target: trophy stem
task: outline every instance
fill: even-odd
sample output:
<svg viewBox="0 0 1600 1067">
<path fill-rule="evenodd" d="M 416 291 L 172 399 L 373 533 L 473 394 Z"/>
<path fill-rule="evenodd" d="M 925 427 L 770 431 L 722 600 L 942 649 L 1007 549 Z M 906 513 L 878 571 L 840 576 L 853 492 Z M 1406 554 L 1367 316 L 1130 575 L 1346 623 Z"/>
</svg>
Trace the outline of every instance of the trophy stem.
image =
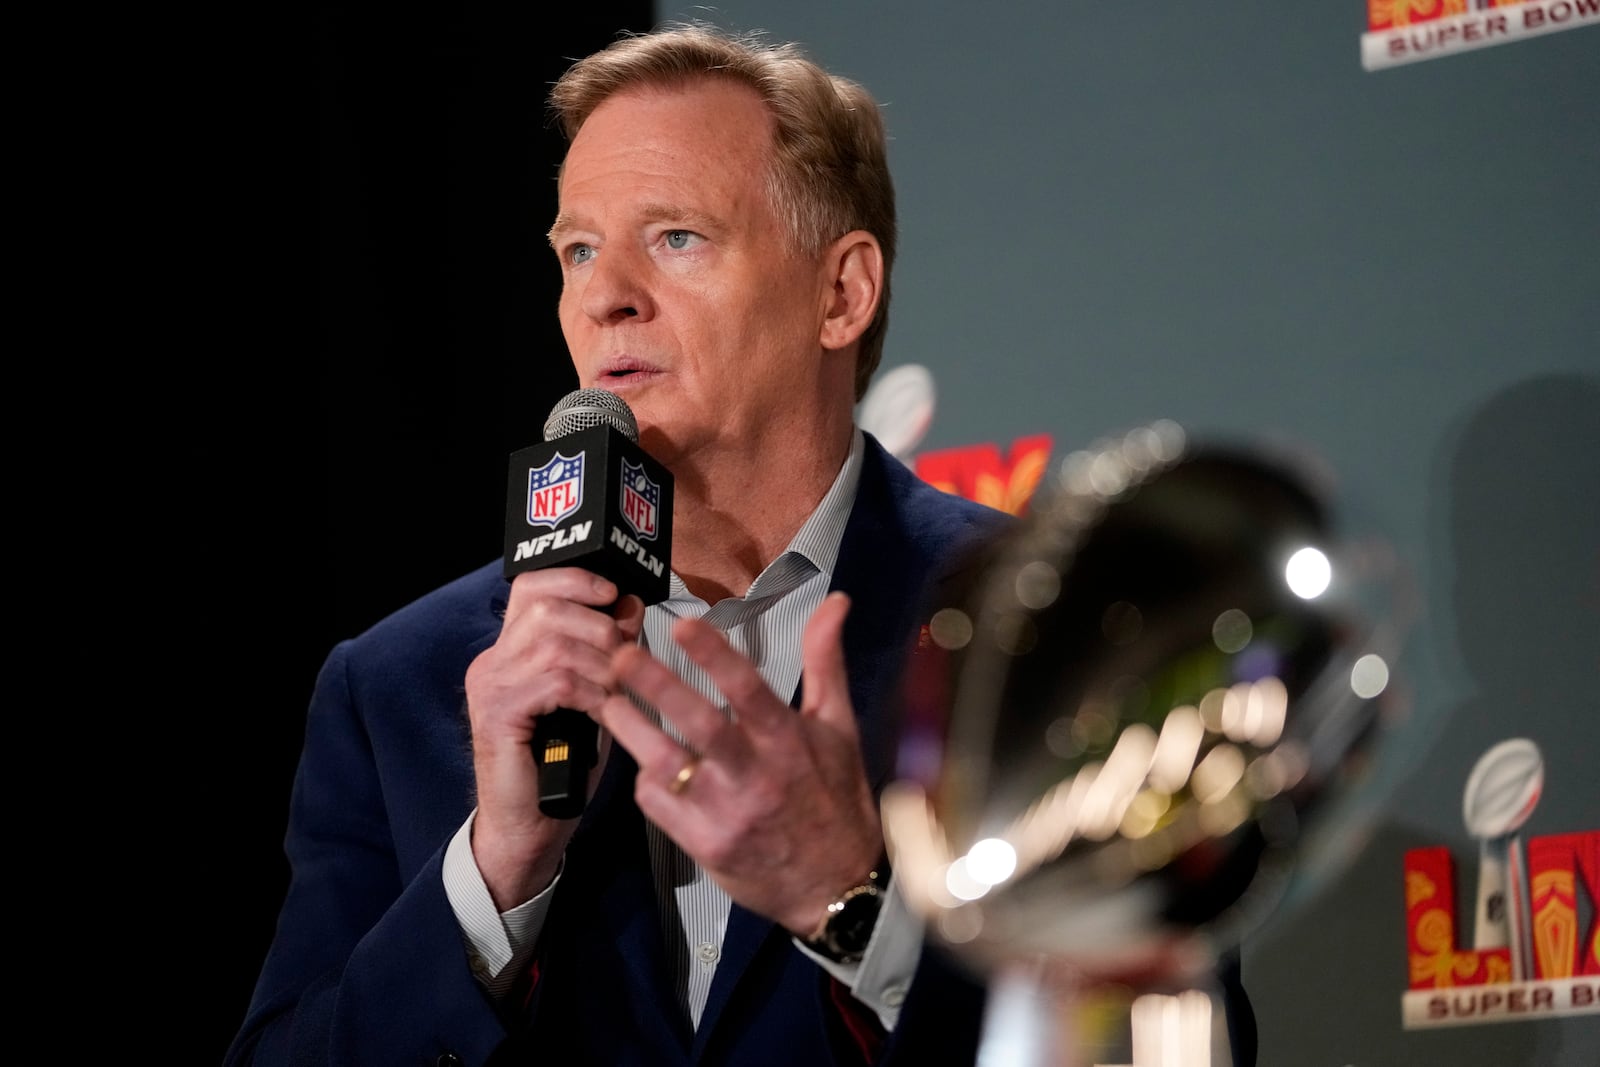
<svg viewBox="0 0 1600 1067">
<path fill-rule="evenodd" d="M 1507 871 L 1510 839 L 1508 835 L 1481 838 L 1473 947 L 1478 950 L 1508 946 L 1509 936 L 1507 917 Z"/>
<path fill-rule="evenodd" d="M 1091 1067 L 1093 1060 L 1084 1056 L 1082 987 L 1070 978 L 1054 972 L 1045 960 L 1014 961 L 1002 967 L 991 979 L 977 1059 L 978 1067 Z"/>
<path fill-rule="evenodd" d="M 1520 834 L 1512 834 L 1507 851 L 1507 930 L 1513 981 L 1529 981 L 1535 978 L 1533 955 L 1530 892 L 1524 849 Z"/>
<path fill-rule="evenodd" d="M 1169 992 L 1136 993 L 1124 985 L 1086 981 L 1047 960 L 1016 961 L 1001 968 L 991 981 L 977 1060 L 978 1067 L 1233 1067 L 1222 1000 L 1214 988 L 1190 988 Z"/>
</svg>

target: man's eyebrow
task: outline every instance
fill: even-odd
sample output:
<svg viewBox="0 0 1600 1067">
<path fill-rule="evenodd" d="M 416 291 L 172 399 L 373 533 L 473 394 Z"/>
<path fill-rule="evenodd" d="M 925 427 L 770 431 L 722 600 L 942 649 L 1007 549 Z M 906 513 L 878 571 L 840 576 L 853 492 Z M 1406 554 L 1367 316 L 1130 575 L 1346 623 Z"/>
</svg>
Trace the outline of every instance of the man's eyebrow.
<svg viewBox="0 0 1600 1067">
<path fill-rule="evenodd" d="M 668 202 L 654 202 L 643 205 L 641 215 L 646 221 L 682 223 L 684 227 L 699 230 L 719 230 L 723 227 L 718 218 L 705 212 Z"/>
<path fill-rule="evenodd" d="M 639 207 L 637 215 L 644 222 L 668 222 L 681 224 L 686 228 L 713 233 L 719 232 L 726 227 L 717 217 L 701 211 L 664 201 L 645 203 Z M 547 234 L 548 241 L 554 246 L 569 232 L 588 228 L 575 216 L 566 212 L 560 212 Z"/>
<path fill-rule="evenodd" d="M 547 240 L 554 247 L 565 234 L 580 227 L 574 217 L 567 213 L 563 212 L 558 214 L 547 234 Z"/>
</svg>

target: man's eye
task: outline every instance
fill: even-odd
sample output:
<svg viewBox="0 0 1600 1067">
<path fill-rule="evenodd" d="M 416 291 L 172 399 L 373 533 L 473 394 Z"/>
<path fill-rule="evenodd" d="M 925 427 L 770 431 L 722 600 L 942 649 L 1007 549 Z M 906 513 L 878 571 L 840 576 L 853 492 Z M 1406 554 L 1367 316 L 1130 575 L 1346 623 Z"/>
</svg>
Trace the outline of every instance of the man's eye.
<svg viewBox="0 0 1600 1067">
<path fill-rule="evenodd" d="M 698 239 L 698 235 L 686 230 L 671 230 L 666 233 L 665 242 L 668 247 L 674 250 L 682 250 L 692 246 Z"/>
<path fill-rule="evenodd" d="M 592 246 L 579 243 L 570 247 L 567 252 L 567 259 L 570 264 L 577 265 L 584 263 L 593 258 L 595 250 Z"/>
</svg>

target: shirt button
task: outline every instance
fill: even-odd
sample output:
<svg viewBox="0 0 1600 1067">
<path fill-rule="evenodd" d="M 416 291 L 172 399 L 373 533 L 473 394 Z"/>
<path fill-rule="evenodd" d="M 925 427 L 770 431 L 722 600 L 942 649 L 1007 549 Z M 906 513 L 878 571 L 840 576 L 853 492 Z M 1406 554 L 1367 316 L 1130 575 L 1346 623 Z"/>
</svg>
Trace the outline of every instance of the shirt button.
<svg viewBox="0 0 1600 1067">
<path fill-rule="evenodd" d="M 882 1000 L 886 1007 L 897 1008 L 903 1004 L 906 994 L 906 988 L 900 985 L 891 985 L 884 990 Z"/>
<path fill-rule="evenodd" d="M 720 955 L 718 947 L 710 942 L 702 942 L 697 947 L 696 957 L 704 964 L 712 964 L 718 961 Z"/>
</svg>

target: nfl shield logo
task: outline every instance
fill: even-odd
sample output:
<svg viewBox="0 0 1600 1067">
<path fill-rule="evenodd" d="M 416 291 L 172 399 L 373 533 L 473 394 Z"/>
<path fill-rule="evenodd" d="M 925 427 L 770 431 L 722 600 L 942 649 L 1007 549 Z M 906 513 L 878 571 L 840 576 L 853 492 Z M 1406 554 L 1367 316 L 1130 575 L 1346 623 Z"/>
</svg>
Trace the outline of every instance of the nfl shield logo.
<svg viewBox="0 0 1600 1067">
<path fill-rule="evenodd" d="M 554 527 L 579 509 L 582 501 L 583 470 L 585 453 L 580 451 L 575 457 L 568 457 L 558 453 L 542 466 L 529 469 L 528 479 L 527 521 L 531 525 Z"/>
<path fill-rule="evenodd" d="M 622 462 L 622 484 L 621 508 L 624 519 L 633 529 L 639 541 L 652 540 L 656 537 L 658 526 L 658 511 L 661 495 L 661 488 L 656 482 L 650 479 L 642 465 L 633 464 L 624 458 Z"/>
</svg>

